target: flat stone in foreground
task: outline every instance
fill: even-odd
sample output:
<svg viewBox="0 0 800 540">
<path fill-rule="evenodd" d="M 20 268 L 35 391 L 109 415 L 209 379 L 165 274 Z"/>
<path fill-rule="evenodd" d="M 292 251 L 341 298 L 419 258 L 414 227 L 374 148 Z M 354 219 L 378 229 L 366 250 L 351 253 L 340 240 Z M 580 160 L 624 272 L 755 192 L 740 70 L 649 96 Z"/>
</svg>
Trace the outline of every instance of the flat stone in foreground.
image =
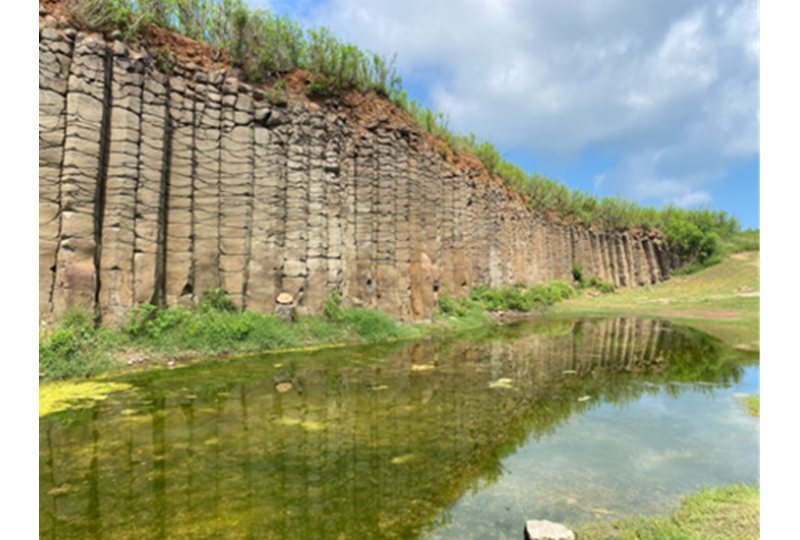
<svg viewBox="0 0 800 540">
<path fill-rule="evenodd" d="M 576 540 L 575 533 L 563 525 L 545 520 L 527 520 L 525 530 L 525 540 Z"/>
</svg>

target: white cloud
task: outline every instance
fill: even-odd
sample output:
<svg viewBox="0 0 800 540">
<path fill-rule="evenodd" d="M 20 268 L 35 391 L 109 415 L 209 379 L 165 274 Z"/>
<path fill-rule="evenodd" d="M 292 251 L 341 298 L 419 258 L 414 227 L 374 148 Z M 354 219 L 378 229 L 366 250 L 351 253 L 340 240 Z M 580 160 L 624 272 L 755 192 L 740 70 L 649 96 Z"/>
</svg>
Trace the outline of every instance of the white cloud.
<svg viewBox="0 0 800 540">
<path fill-rule="evenodd" d="M 449 113 L 453 129 L 473 132 L 498 144 L 502 149 L 522 148 L 572 157 L 587 149 L 597 149 L 620 162 L 595 185 L 640 200 L 672 200 L 686 204 L 709 202 L 708 184 L 720 179 L 731 166 L 758 153 L 759 38 L 758 5 L 754 0 L 733 0 L 650 2 L 638 0 L 574 0 L 570 2 L 499 0 L 432 1 L 330 0 L 319 7 L 311 24 L 329 26 L 342 38 L 381 53 L 398 53 L 398 66 L 407 79 L 417 73 L 428 73 L 429 93 L 435 108 Z"/>
<path fill-rule="evenodd" d="M 700 206 L 708 204 L 711 202 L 712 198 L 709 192 L 704 190 L 697 191 L 691 191 L 682 196 L 672 200 L 676 205 L 684 208 Z"/>
</svg>

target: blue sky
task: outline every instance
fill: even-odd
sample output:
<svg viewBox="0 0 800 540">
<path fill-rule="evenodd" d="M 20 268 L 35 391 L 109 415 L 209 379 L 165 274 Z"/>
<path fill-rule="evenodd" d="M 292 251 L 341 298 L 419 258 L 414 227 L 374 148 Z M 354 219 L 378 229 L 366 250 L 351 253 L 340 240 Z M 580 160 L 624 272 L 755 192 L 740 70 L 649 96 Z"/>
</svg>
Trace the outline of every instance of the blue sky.
<svg viewBox="0 0 800 540">
<path fill-rule="evenodd" d="M 251 0 L 250 4 L 286 14 L 308 26 L 329 26 L 339 38 L 386 55 L 397 53 L 398 70 L 411 96 L 450 116 L 451 129 L 490 140 L 526 171 L 536 171 L 575 187 L 605 196 L 619 195 L 649 205 L 707 206 L 734 214 L 745 227 L 759 227 L 759 141 L 760 40 L 758 2 L 750 0 L 571 0 L 567 1 L 479 0 L 298 0 Z"/>
</svg>

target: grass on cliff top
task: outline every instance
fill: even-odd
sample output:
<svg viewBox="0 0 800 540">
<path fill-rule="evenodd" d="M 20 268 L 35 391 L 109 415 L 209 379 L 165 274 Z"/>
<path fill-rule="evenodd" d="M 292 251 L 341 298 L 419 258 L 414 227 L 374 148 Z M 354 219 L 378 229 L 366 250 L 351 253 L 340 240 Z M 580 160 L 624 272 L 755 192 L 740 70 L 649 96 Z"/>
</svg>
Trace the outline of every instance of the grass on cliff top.
<svg viewBox="0 0 800 540">
<path fill-rule="evenodd" d="M 719 264 L 685 276 L 673 276 L 668 280 L 651 287 L 627 288 L 612 294 L 596 296 L 590 291 L 583 292 L 579 298 L 560 303 L 552 308 L 552 313 L 558 315 L 605 315 L 661 317 L 689 324 L 718 337 L 731 345 L 754 350 L 759 349 L 760 269 L 760 252 L 740 252 L 728 256 Z"/>
<path fill-rule="evenodd" d="M 756 485 L 734 485 L 712 489 L 704 489 L 685 498 L 680 509 L 674 515 L 667 517 L 642 517 L 613 522 L 600 522 L 576 531 L 579 539 L 586 540 L 602 540 L 613 538 L 621 540 L 755 540 L 759 538 L 760 530 L 760 487 Z"/>
</svg>

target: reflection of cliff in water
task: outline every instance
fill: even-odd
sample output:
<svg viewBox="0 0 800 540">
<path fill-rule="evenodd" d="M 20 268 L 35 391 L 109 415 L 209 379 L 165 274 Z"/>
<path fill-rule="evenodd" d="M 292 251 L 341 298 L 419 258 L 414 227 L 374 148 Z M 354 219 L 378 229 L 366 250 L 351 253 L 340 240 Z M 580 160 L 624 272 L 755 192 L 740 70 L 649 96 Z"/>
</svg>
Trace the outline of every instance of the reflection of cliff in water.
<svg viewBox="0 0 800 540">
<path fill-rule="evenodd" d="M 243 361 L 207 363 L 179 370 L 127 377 L 137 390 L 113 396 L 86 411 L 47 416 L 40 423 L 40 537 L 57 538 L 414 538 L 462 494 L 500 476 L 502 459 L 529 438 L 548 435 L 573 414 L 585 412 L 603 402 L 625 403 L 664 388 L 675 394 L 690 386 L 711 390 L 714 384 L 733 385 L 743 370 L 718 341 L 706 335 L 658 321 L 619 319 L 598 321 L 563 321 L 539 325 L 525 324 L 474 332 L 469 339 L 425 340 L 393 347 L 331 350 L 306 357 L 299 355 L 268 356 Z M 292 390 L 280 394 L 275 382 L 291 382 Z"/>
</svg>

